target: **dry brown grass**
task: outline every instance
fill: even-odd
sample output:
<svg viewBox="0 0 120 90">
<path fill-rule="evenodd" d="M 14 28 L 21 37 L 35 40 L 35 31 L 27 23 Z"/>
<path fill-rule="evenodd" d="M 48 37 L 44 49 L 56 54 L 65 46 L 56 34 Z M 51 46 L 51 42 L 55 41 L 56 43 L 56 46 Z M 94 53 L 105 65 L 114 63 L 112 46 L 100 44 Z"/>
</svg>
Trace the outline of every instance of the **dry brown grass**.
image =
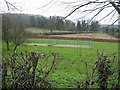
<svg viewBox="0 0 120 90">
<path fill-rule="evenodd" d="M 113 39 L 117 40 L 118 39 L 114 37 L 107 34 L 99 33 L 84 33 L 80 34 L 74 34 L 60 35 L 53 35 L 56 36 L 69 37 L 79 37 L 90 38 L 94 38 L 107 39 Z"/>
</svg>

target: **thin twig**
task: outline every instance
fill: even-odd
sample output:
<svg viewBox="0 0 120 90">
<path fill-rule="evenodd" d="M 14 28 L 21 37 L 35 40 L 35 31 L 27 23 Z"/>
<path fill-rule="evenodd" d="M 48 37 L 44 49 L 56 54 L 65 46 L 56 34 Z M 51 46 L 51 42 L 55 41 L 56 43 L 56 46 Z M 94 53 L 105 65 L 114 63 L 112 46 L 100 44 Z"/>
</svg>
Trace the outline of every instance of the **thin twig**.
<svg viewBox="0 0 120 90">
<path fill-rule="evenodd" d="M 17 8 L 15 7 L 17 6 L 15 6 L 11 3 L 6 0 L 4 0 L 7 6 L 9 12 L 11 8 L 13 10 L 14 9 L 16 10 L 23 11 Z M 12 6 L 14 8 L 9 7 Z"/>
</svg>

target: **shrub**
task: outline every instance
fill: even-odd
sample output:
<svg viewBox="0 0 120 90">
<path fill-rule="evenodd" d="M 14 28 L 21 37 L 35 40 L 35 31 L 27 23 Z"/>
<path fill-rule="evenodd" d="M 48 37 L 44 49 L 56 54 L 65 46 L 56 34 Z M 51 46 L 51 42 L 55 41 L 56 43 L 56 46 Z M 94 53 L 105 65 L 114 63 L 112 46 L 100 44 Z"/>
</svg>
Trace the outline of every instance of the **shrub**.
<svg viewBox="0 0 120 90">
<path fill-rule="evenodd" d="M 119 68 L 117 67 L 118 65 L 116 64 L 118 64 L 116 56 L 116 53 L 115 53 L 112 55 L 111 56 L 104 52 L 100 53 L 101 52 L 97 52 L 98 59 L 94 65 L 94 68 L 93 68 L 91 73 L 86 72 L 88 73 L 86 73 L 87 77 L 87 79 L 82 83 L 81 84 L 78 80 L 77 85 L 77 87 L 82 88 L 91 88 L 95 87 L 96 89 L 96 87 L 101 89 L 104 90 L 108 89 L 109 88 L 118 88 L 120 87 L 118 77 L 119 79 Z M 87 69 L 88 67 L 87 62 L 84 62 L 86 67 Z"/>
<path fill-rule="evenodd" d="M 2 67 L 3 71 L 2 76 L 3 77 L 2 80 L 3 81 L 2 86 L 3 89 L 8 88 L 6 89 L 13 88 L 11 89 L 21 88 L 25 89 L 27 88 L 31 89 L 36 88 L 48 88 L 52 87 L 51 84 L 50 80 L 47 80 L 47 76 L 53 71 L 55 70 L 55 69 L 58 65 L 61 59 L 62 58 L 58 56 L 57 53 L 52 53 L 48 55 L 48 54 L 39 53 L 34 51 L 30 52 L 26 51 L 25 52 L 17 53 L 14 52 L 11 56 L 10 53 L 8 58 L 3 57 L 3 63 Z"/>
</svg>

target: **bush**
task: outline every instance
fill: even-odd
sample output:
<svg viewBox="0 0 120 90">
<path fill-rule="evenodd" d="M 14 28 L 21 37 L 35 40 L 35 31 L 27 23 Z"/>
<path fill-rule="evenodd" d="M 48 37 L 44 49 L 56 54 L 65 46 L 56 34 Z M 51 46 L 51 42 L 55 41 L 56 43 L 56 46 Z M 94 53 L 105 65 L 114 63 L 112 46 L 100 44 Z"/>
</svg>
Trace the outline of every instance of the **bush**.
<svg viewBox="0 0 120 90">
<path fill-rule="evenodd" d="M 11 56 L 10 53 L 8 58 L 3 57 L 3 63 L 2 67 L 3 71 L 2 75 L 3 79 L 2 77 L 3 84 L 2 82 L 2 88 L 4 89 L 8 88 L 6 89 L 13 88 L 11 89 L 21 88 L 26 89 L 26 88 L 30 89 L 37 88 L 48 88 L 52 87 L 51 84 L 50 80 L 47 80 L 47 76 L 53 71 L 54 71 L 61 59 L 62 58 L 58 56 L 57 53 L 51 53 L 50 55 L 36 52 L 32 51 L 33 52 L 24 51 L 26 52 L 16 53 L 14 52 Z"/>
<path fill-rule="evenodd" d="M 118 65 L 116 64 L 118 64 L 116 56 L 116 53 L 114 53 L 114 54 L 110 56 L 111 55 L 107 55 L 107 53 L 103 52 L 101 53 L 97 52 L 98 59 L 95 64 L 93 69 L 92 70 L 92 71 L 89 75 L 88 71 L 87 74 L 86 72 L 87 78 L 83 83 L 80 83 L 78 80 L 77 85 L 77 87 L 82 88 L 88 88 L 86 89 L 91 88 L 95 88 L 93 87 L 98 88 L 102 89 L 100 90 L 105 90 L 109 88 L 118 88 L 120 87 L 118 77 L 119 79 L 119 68 L 117 67 Z M 88 67 L 87 62 L 84 62 L 86 67 L 87 69 Z"/>
</svg>

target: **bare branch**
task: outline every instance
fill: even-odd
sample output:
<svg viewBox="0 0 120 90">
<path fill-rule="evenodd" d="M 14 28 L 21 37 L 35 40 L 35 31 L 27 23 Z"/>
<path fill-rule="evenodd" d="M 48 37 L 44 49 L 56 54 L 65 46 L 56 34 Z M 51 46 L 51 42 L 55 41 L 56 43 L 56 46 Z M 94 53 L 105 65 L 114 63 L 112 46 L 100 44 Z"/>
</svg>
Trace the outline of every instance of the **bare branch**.
<svg viewBox="0 0 120 90">
<path fill-rule="evenodd" d="M 115 25 L 114 24 L 120 19 L 117 19 L 110 25 L 109 26 Z"/>
<path fill-rule="evenodd" d="M 75 4 L 81 1 L 79 1 L 79 0 L 78 1 L 68 2 L 60 2 L 63 4 Z"/>
<path fill-rule="evenodd" d="M 78 19 L 82 19 L 82 18 L 85 18 L 88 15 L 96 11 L 96 10 L 99 10 L 100 12 L 97 14 L 97 15 L 94 15 L 91 20 L 94 19 L 95 16 L 97 16 L 99 13 L 102 12 L 101 8 L 105 7 L 104 8 L 108 8 L 113 6 L 108 6 L 109 4 L 103 5 L 97 8 L 83 11 L 82 13 L 89 12 L 85 14 L 84 16 Z M 100 9 L 100 10 L 99 9 Z M 100 10 L 101 10 L 101 11 Z"/>
<path fill-rule="evenodd" d="M 108 7 L 105 8 L 112 7 L 107 5 L 109 5 L 110 4 L 103 5 L 99 7 L 97 7 L 97 6 L 101 5 L 99 4 L 92 9 L 85 10 L 82 12 L 94 11 L 102 8 L 106 6 Z"/>
<path fill-rule="evenodd" d="M 115 11 L 111 17 L 111 21 L 115 15 L 117 11 L 114 9 Z"/>
<path fill-rule="evenodd" d="M 80 8 L 85 6 L 91 4 L 91 2 L 89 2 L 82 5 L 80 5 L 80 6 L 76 8 L 65 17 L 64 18 L 64 19 L 71 15 L 72 14 L 77 10 Z"/>
<path fill-rule="evenodd" d="M 9 12 L 11 8 L 12 10 L 16 9 L 15 10 L 23 11 L 19 9 L 11 3 L 6 0 L 4 0 L 7 6 Z M 13 8 L 12 9 L 12 7 L 13 7 Z"/>
<path fill-rule="evenodd" d="M 51 2 L 52 4 L 54 0 L 53 0 L 49 2 L 45 5 L 40 8 L 43 8 L 51 4 Z"/>
<path fill-rule="evenodd" d="M 100 21 L 104 19 L 110 15 L 112 14 L 110 13 L 112 13 L 116 10 L 113 10 L 105 16 L 98 21 Z"/>
<path fill-rule="evenodd" d="M 96 2 L 97 6 L 96 7 L 92 9 L 85 10 L 81 13 L 90 12 L 88 13 L 84 16 L 82 18 L 89 14 L 95 12 L 93 11 L 99 10 L 91 19 L 91 20 L 101 13 L 105 8 L 111 7 L 115 8 L 115 9 L 120 15 L 120 10 L 116 4 L 115 3 L 117 2 L 110 2 L 106 1 L 100 2 L 97 0 L 95 1 L 86 2 L 85 4 L 77 5 L 73 6 L 74 8 L 68 15 L 63 18 L 64 19 L 68 17 L 76 11 L 80 9 L 81 8 L 86 6 L 86 8 L 89 4 L 90 5 L 94 3 L 95 4 Z M 100 20 L 100 21 L 104 19 L 108 16 L 112 14 L 111 13 L 114 11 L 111 11 L 111 12 L 105 16 L 101 19 Z M 105 5 L 99 7 L 99 5 L 100 5 L 104 3 Z M 70 4 L 71 4 L 73 3 L 67 3 Z M 112 5 L 113 6 L 110 5 L 111 3 Z M 74 3 L 76 2 L 72 2 Z M 64 3 L 66 4 L 68 4 L 66 3 Z M 107 3 L 107 4 L 105 4 L 105 3 Z M 98 4 L 97 5 L 97 3 L 98 3 Z"/>
<path fill-rule="evenodd" d="M 10 10 L 8 2 L 5 0 L 4 0 L 7 6 L 9 12 L 9 10 Z"/>
<path fill-rule="evenodd" d="M 118 6 L 113 2 L 110 2 L 110 3 L 116 10 L 120 15 L 120 10 Z"/>
<path fill-rule="evenodd" d="M 77 7 L 71 11 L 68 15 L 63 18 L 64 19 L 71 15 L 72 14 L 77 10 L 85 6 L 96 3 L 101 3 L 99 4 L 104 3 L 108 2 L 106 1 L 102 2 L 92 1 L 90 2 L 88 2 Z"/>
<path fill-rule="evenodd" d="M 120 19 L 116 19 L 113 23 L 109 25 L 102 28 L 100 29 L 107 28 L 113 25 L 119 20 L 120 20 Z"/>
<path fill-rule="evenodd" d="M 92 20 L 93 19 L 104 10 L 105 7 L 101 8 L 91 19 Z"/>
</svg>

